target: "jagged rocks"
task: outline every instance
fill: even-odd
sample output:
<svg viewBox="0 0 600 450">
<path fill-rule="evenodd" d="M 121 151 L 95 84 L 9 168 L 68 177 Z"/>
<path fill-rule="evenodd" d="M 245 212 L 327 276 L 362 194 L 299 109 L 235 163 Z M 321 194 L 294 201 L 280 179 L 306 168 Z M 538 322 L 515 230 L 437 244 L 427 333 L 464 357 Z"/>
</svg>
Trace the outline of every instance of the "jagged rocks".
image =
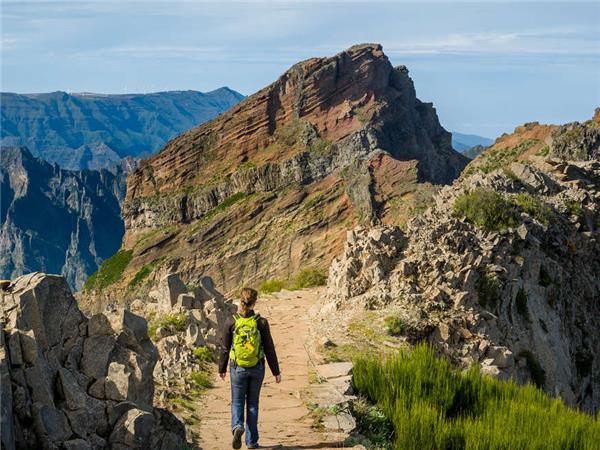
<svg viewBox="0 0 600 450">
<path fill-rule="evenodd" d="M 2 378 L 2 447 L 9 450 L 14 448 L 121 449 L 163 448 L 163 441 L 173 443 L 181 447 L 185 442 L 185 431 L 176 425 L 177 420 L 154 420 L 165 414 L 154 409 L 152 403 L 154 387 L 152 372 L 157 358 L 156 349 L 148 338 L 146 320 L 128 311 L 119 310 L 95 315 L 90 320 L 81 313 L 64 279 L 64 277 L 34 273 L 17 279 L 3 292 L 0 305 L 3 327 L 0 339 L 0 374 Z M 135 409 L 154 419 L 132 427 L 128 411 Z M 112 421 L 110 411 L 120 411 Z M 127 429 L 128 439 L 122 439 L 123 429 Z"/>
<path fill-rule="evenodd" d="M 157 384 L 156 398 L 162 399 L 174 388 L 190 388 L 190 374 L 201 369 L 201 363 L 192 352 L 199 347 L 205 347 L 215 354 L 220 345 L 218 332 L 238 308 L 231 300 L 227 299 L 217 290 L 209 277 L 202 277 L 197 286 L 186 286 L 178 273 L 168 273 L 158 281 L 158 285 L 150 291 L 148 301 L 136 301 L 131 307 L 142 316 L 153 316 L 160 325 L 162 317 L 175 314 L 179 315 L 184 327 L 178 330 L 171 329 L 168 325 L 157 326 L 154 336 L 158 353 L 158 362 L 154 368 L 154 378 Z"/>
<path fill-rule="evenodd" d="M 600 407 L 600 360 L 592 349 L 600 349 L 600 324 L 596 301 L 600 296 L 600 241 L 598 237 L 600 218 L 600 162 L 596 160 L 582 161 L 562 161 L 523 153 L 524 162 L 510 162 L 488 174 L 476 172 L 441 190 L 428 210 L 408 222 L 403 232 L 387 225 L 349 233 L 343 254 L 332 263 L 328 284 L 328 298 L 320 308 L 323 315 L 344 314 L 345 309 L 393 306 L 406 321 L 404 336 L 409 341 L 427 339 L 456 362 L 465 366 L 478 363 L 484 373 L 521 382 L 533 382 L 572 405 L 591 411 Z M 496 229 L 475 225 L 453 209 L 456 199 L 477 189 L 495 191 L 515 215 L 514 225 Z M 392 249 L 376 243 L 369 234 L 401 236 L 388 241 Z M 473 162 L 475 168 L 487 163 L 478 159 Z M 506 144 L 516 137 L 506 137 L 500 142 Z M 525 131 L 532 134 L 537 126 L 531 126 Z"/>
</svg>

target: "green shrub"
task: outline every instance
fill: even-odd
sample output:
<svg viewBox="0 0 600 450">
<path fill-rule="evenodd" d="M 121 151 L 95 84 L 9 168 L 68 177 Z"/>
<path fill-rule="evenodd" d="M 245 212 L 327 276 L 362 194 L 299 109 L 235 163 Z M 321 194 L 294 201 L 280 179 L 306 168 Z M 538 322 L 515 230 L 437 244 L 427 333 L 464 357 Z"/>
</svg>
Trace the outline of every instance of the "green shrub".
<svg viewBox="0 0 600 450">
<path fill-rule="evenodd" d="M 264 281 L 260 284 L 258 288 L 259 292 L 266 294 L 275 293 L 273 292 L 278 292 L 285 288 L 287 284 L 287 280 L 277 279 L 272 279 Z"/>
<path fill-rule="evenodd" d="M 517 312 L 525 319 L 528 321 L 531 321 L 529 310 L 527 304 L 528 300 L 528 296 L 523 287 L 521 287 L 517 293 L 515 300 Z"/>
<path fill-rule="evenodd" d="M 540 200 L 526 193 L 519 193 L 515 198 L 515 202 L 521 209 L 524 212 L 539 222 L 545 225 L 548 225 L 551 210 L 546 206 L 542 204 Z"/>
<path fill-rule="evenodd" d="M 211 351 L 205 346 L 202 346 L 198 347 L 193 350 L 193 354 L 196 358 L 198 360 L 201 362 L 212 362 L 214 361 L 214 357 Z"/>
<path fill-rule="evenodd" d="M 499 303 L 501 298 L 501 292 L 502 288 L 500 282 L 494 274 L 490 274 L 484 271 L 479 271 L 475 285 L 478 295 L 478 299 L 481 306 L 493 309 L 495 309 Z"/>
<path fill-rule="evenodd" d="M 517 226 L 517 211 L 513 203 L 506 199 L 500 194 L 493 190 L 485 188 L 476 188 L 470 191 L 462 193 L 455 201 L 454 206 L 454 216 L 466 219 L 467 221 L 485 229 L 489 231 L 498 231 Z"/>
<path fill-rule="evenodd" d="M 171 332 L 171 333 L 182 332 L 186 330 L 188 322 L 188 317 L 184 312 L 179 314 L 168 314 L 155 319 L 150 322 L 148 328 L 148 334 L 151 339 L 156 340 L 156 330 L 161 327 L 165 328 Z"/>
<path fill-rule="evenodd" d="M 132 260 L 132 250 L 119 250 L 116 254 L 105 260 L 100 266 L 97 271 L 92 274 L 86 281 L 84 287 L 86 291 L 103 289 L 115 283 L 120 280 L 125 269 Z"/>
<path fill-rule="evenodd" d="M 386 328 L 388 334 L 394 336 L 398 336 L 402 334 L 404 330 L 406 325 L 404 321 L 398 316 L 393 315 L 385 318 L 384 320 Z"/>
<path fill-rule="evenodd" d="M 321 269 L 315 268 L 307 268 L 300 271 L 296 276 L 292 284 L 292 290 L 321 286 L 325 285 L 327 281 L 327 275 L 325 271 Z"/>
<path fill-rule="evenodd" d="M 391 422 L 377 405 L 370 404 L 365 398 L 360 397 L 351 403 L 351 411 L 357 422 L 357 431 L 368 439 L 371 444 L 375 444 L 378 449 L 391 449 L 391 443 L 393 442 L 394 432 L 393 424 Z"/>
<path fill-rule="evenodd" d="M 213 386 L 213 382 L 210 373 L 203 371 L 193 371 L 190 375 L 190 380 L 198 389 L 202 390 Z"/>
<path fill-rule="evenodd" d="M 424 345 L 418 345 L 410 351 L 402 350 L 393 356 L 364 355 L 354 360 L 353 383 L 358 393 L 364 396 L 380 410 L 394 427 L 393 449 L 533 449 L 593 449 L 600 440 L 600 423 L 598 419 L 567 407 L 558 399 L 553 399 L 533 385 L 519 386 L 511 381 L 499 381 L 483 375 L 474 367 L 465 372 L 453 368 L 447 360 L 436 357 L 434 350 Z"/>
<path fill-rule="evenodd" d="M 528 369 L 532 377 L 533 382 L 538 388 L 542 388 L 545 384 L 546 380 L 546 376 L 545 371 L 541 366 L 538 361 L 535 357 L 532 352 L 528 351 L 523 351 L 518 355 L 521 357 L 525 357 Z"/>
</svg>

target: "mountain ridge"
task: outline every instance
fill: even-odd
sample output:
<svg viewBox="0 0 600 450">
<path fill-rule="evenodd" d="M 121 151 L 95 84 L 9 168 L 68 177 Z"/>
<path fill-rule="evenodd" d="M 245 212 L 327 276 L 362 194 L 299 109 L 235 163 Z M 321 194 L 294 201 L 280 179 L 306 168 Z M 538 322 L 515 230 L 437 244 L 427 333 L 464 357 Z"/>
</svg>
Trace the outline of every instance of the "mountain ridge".
<svg viewBox="0 0 600 450">
<path fill-rule="evenodd" d="M 435 185 L 449 183 L 458 176 L 469 160 L 451 149 L 450 134 L 440 124 L 432 104 L 419 101 L 405 66 L 393 68 L 379 44 L 357 45 L 330 58 L 312 58 L 294 65 L 273 83 L 247 98 L 222 115 L 171 140 L 162 151 L 144 161 L 128 178 L 123 214 L 127 231 L 121 248 L 134 256 L 114 289 L 132 283 L 136 273 L 142 271 L 145 278 L 139 289 L 146 289 L 167 270 L 179 271 L 186 282 L 194 283 L 199 274 L 211 276 L 219 288 L 227 292 L 244 283 L 258 284 L 270 277 L 289 277 L 308 265 L 323 269 L 341 248 L 346 229 L 354 224 L 377 221 L 396 222 L 404 220 L 409 210 L 425 203 Z M 109 290 L 101 289 L 101 295 L 110 296 Z"/>
<path fill-rule="evenodd" d="M 123 158 L 129 156 L 137 157 L 151 154 L 176 135 L 223 112 L 245 97 L 229 88 L 224 87 L 205 93 L 191 90 L 183 91 L 168 91 L 144 94 L 119 94 L 69 93 L 62 91 L 47 93 L 19 94 L 6 92 L 0 93 L 2 120 L 2 131 L 0 143 L 5 146 L 27 146 L 33 154 L 68 169 L 88 168 L 93 169 L 107 168 L 116 165 Z"/>
</svg>

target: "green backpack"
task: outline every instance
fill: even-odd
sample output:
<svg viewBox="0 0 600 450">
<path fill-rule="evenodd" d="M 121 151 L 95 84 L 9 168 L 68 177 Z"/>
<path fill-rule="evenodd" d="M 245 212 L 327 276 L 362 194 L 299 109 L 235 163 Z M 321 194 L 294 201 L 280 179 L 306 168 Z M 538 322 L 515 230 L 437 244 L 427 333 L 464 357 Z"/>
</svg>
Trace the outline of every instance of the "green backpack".
<svg viewBox="0 0 600 450">
<path fill-rule="evenodd" d="M 235 317 L 235 326 L 233 338 L 233 344 L 230 353 L 230 359 L 234 361 L 241 367 L 248 368 L 256 366 L 260 360 L 264 357 L 263 347 L 262 349 L 260 332 L 257 325 L 261 315 L 256 315 L 246 318 L 236 315 Z"/>
</svg>

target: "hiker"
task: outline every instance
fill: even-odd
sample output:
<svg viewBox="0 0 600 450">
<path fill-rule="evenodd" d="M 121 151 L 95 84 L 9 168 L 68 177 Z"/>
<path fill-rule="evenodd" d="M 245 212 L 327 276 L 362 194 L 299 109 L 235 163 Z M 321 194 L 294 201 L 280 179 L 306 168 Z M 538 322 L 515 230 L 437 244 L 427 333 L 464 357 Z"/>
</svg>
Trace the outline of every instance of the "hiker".
<svg viewBox="0 0 600 450">
<path fill-rule="evenodd" d="M 258 417 L 260 392 L 265 373 L 265 357 L 277 384 L 281 382 L 281 376 L 277 356 L 267 320 L 254 312 L 253 308 L 256 303 L 258 295 L 256 290 L 249 288 L 243 288 L 240 293 L 241 299 L 238 313 L 225 324 L 222 341 L 223 347 L 219 363 L 219 375 L 224 381 L 229 360 L 231 362 L 230 371 L 232 402 L 231 401 L 232 419 L 233 449 L 240 449 L 242 435 L 246 432 L 245 442 L 248 449 L 254 449 L 259 448 Z M 244 407 L 246 407 L 246 424 L 244 429 Z"/>
</svg>

